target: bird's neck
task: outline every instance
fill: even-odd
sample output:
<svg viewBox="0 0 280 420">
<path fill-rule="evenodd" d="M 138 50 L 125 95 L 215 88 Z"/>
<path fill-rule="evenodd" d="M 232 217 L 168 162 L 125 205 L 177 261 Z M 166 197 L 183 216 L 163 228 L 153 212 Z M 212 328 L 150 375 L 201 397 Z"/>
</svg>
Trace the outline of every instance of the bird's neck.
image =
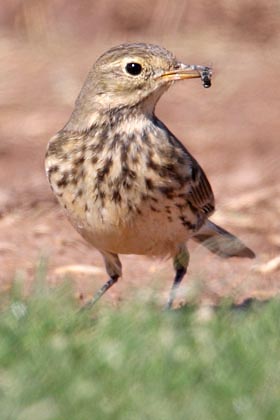
<svg viewBox="0 0 280 420">
<path fill-rule="evenodd" d="M 90 130 L 92 127 L 96 126 L 113 125 L 127 122 L 128 124 L 132 122 L 133 124 L 137 121 L 149 120 L 153 119 L 156 104 L 163 92 L 155 92 L 155 93 L 138 102 L 130 104 L 124 104 L 120 102 L 117 106 L 112 104 L 104 99 L 104 101 L 84 101 L 77 100 L 75 108 L 68 122 L 64 128 L 64 130 L 69 131 L 82 132 Z"/>
<path fill-rule="evenodd" d="M 114 126 L 128 125 L 143 121 L 147 119 L 150 120 L 153 116 L 153 109 L 150 113 L 140 107 L 131 107 L 123 106 L 125 107 L 111 108 L 106 109 L 108 110 L 101 109 L 103 110 L 96 109 L 88 113 L 81 110 L 74 110 L 74 111 L 70 119 L 63 130 L 67 131 L 82 132 L 88 131 L 95 127 L 105 126 L 116 127 Z"/>
</svg>

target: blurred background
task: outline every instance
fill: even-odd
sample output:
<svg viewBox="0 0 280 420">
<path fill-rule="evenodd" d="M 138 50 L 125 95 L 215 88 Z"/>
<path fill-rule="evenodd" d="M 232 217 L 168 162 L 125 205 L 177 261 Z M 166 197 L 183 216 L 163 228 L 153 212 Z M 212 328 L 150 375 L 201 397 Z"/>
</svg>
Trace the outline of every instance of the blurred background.
<svg viewBox="0 0 280 420">
<path fill-rule="evenodd" d="M 174 52 L 185 63 L 212 65 L 214 70 L 212 89 L 203 89 L 200 80 L 192 80 L 173 87 L 161 100 L 156 113 L 182 141 L 205 169 L 216 195 L 217 211 L 213 219 L 240 236 L 257 254 L 257 261 L 222 261 L 196 246 L 191 244 L 192 254 L 188 284 L 200 284 L 202 299 L 214 301 L 225 295 L 233 296 L 238 300 L 248 296 L 266 297 L 279 292 L 280 206 L 279 131 L 280 5 L 278 0 L 211 1 L 157 0 L 81 1 L 61 0 L 10 0 L 0 6 L 0 230 L 0 289 L 8 289 L 16 273 L 24 277 L 27 290 L 33 277 L 36 264 L 42 255 L 48 258 L 48 278 L 51 283 L 58 283 L 63 276 L 72 274 L 77 294 L 86 297 L 99 287 L 106 278 L 101 257 L 74 232 L 52 196 L 44 172 L 44 155 L 48 139 L 66 123 L 83 82 L 90 68 L 99 55 L 109 48 L 120 43 L 141 41 L 159 44 Z M 125 297 L 132 290 L 158 286 L 159 290 L 167 293 L 171 283 L 172 269 L 170 262 L 149 260 L 143 257 L 127 256 L 122 258 L 124 265 L 124 280 L 105 297 L 116 301 Z"/>
</svg>

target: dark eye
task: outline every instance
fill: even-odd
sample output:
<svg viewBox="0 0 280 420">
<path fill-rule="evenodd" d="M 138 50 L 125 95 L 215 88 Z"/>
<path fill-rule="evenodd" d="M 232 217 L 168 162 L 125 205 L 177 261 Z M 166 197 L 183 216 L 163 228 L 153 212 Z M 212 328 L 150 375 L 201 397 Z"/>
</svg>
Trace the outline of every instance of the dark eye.
<svg viewBox="0 0 280 420">
<path fill-rule="evenodd" d="M 142 68 L 141 64 L 133 62 L 132 63 L 128 63 L 125 68 L 127 72 L 131 75 L 135 76 L 140 74 L 142 70 Z"/>
</svg>

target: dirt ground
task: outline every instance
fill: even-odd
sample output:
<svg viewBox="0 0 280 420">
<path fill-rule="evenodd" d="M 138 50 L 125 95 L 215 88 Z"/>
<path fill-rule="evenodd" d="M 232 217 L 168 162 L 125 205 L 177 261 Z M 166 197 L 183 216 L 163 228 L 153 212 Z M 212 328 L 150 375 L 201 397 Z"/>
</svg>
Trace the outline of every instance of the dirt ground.
<svg viewBox="0 0 280 420">
<path fill-rule="evenodd" d="M 215 192 L 217 211 L 212 219 L 238 235 L 255 251 L 257 257 L 254 261 L 233 259 L 224 261 L 198 246 L 190 243 L 191 255 L 190 270 L 181 292 L 183 300 L 194 291 L 202 302 L 216 302 L 223 296 L 230 296 L 239 301 L 250 296 L 265 299 L 280 292 L 280 154 L 279 133 L 280 129 L 279 106 L 279 33 L 267 41 L 224 36 L 209 30 L 186 36 L 139 33 L 135 34 L 112 31 L 105 37 L 70 37 L 56 31 L 51 38 L 33 31 L 22 34 L 5 30 L 0 40 L 1 67 L 0 72 L 0 257 L 0 285 L 2 290 L 9 288 L 16 275 L 23 278 L 28 292 L 41 256 L 48 260 L 48 279 L 51 284 L 59 284 L 67 274 L 71 276 L 77 296 L 89 297 L 106 279 L 103 261 L 98 252 L 85 243 L 69 224 L 51 193 L 44 172 L 44 155 L 48 139 L 65 124 L 73 107 L 73 103 L 92 64 L 98 56 L 109 47 L 124 41 L 142 40 L 161 44 L 174 52 L 185 63 L 212 64 L 214 69 L 213 87 L 205 90 L 197 80 L 186 81 L 171 88 L 158 105 L 157 114 L 187 147 L 204 168 Z M 167 296 L 173 274 L 171 261 L 161 261 L 130 255 L 121 257 L 124 269 L 123 279 L 107 294 L 106 299 L 113 302 L 131 297 L 136 293 L 146 295 L 157 294 L 161 300 Z"/>
</svg>

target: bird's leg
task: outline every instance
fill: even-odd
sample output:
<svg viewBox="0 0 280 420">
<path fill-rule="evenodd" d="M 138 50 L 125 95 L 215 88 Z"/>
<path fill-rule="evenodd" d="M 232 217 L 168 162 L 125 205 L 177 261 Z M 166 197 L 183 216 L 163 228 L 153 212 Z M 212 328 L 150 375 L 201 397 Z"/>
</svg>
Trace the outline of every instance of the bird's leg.
<svg viewBox="0 0 280 420">
<path fill-rule="evenodd" d="M 104 295 L 107 290 L 113 286 L 117 281 L 119 277 L 120 276 L 114 275 L 116 276 L 113 276 L 96 292 L 91 300 L 87 302 L 83 308 L 89 308 L 95 305 L 96 302 Z"/>
<path fill-rule="evenodd" d="M 175 276 L 169 296 L 166 306 L 166 309 L 170 309 L 176 296 L 176 292 L 183 278 L 187 271 L 187 269 L 186 268 L 182 266 L 182 267 L 176 269 L 176 273 Z"/>
<path fill-rule="evenodd" d="M 121 263 L 119 259 L 117 254 L 108 253 L 106 252 L 102 252 L 106 268 L 106 270 L 110 277 L 108 281 L 97 291 L 91 300 L 87 302 L 83 309 L 89 308 L 93 306 L 106 292 L 109 289 L 116 283 L 122 272 L 121 269 Z"/>
<path fill-rule="evenodd" d="M 172 287 L 170 291 L 169 297 L 168 301 L 166 305 L 166 309 L 170 309 L 172 306 L 174 299 L 175 299 L 177 290 L 181 282 L 187 271 L 187 269 L 189 261 L 189 255 L 188 251 L 185 246 L 182 246 L 179 253 L 175 256 L 173 262 L 174 268 L 176 272 Z"/>
</svg>

